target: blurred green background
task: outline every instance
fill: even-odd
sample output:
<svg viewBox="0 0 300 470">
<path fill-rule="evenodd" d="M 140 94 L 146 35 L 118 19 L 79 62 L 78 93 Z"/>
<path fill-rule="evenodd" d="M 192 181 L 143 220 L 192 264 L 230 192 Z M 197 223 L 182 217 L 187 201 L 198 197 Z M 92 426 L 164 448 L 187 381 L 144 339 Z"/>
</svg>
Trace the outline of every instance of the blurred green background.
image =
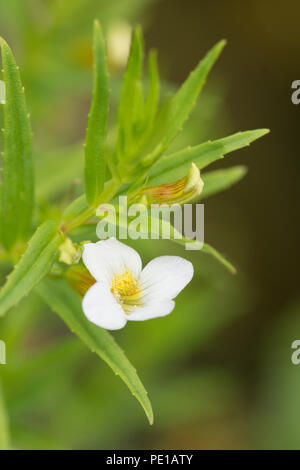
<svg viewBox="0 0 300 470">
<path fill-rule="evenodd" d="M 71 197 L 73 179 L 82 177 L 83 158 L 81 145 L 84 135 L 92 85 L 91 66 L 92 20 L 98 17 L 111 40 L 110 69 L 112 84 L 112 112 L 116 108 L 123 69 L 122 61 L 114 55 L 114 38 L 121 33 L 121 43 L 126 45 L 129 24 L 141 23 L 145 32 L 147 48 L 158 48 L 160 67 L 167 89 L 180 83 L 203 55 L 218 39 L 228 38 L 228 45 L 213 72 L 185 131 L 176 141 L 177 146 L 198 143 L 207 138 L 217 138 L 241 130 L 270 127 L 271 134 L 227 158 L 222 166 L 243 163 L 249 167 L 249 174 L 237 186 L 208 200 L 205 204 L 205 238 L 229 257 L 239 269 L 236 277 L 229 275 L 210 258 L 200 253 L 185 252 L 169 242 L 139 241 L 132 245 L 141 252 L 144 262 L 162 254 L 179 254 L 193 261 L 196 274 L 191 284 L 178 298 L 176 310 L 168 317 L 142 323 L 130 324 L 114 335 L 136 368 L 149 393 L 154 408 L 155 424 L 149 427 L 142 411 L 121 381 L 95 356 L 90 353 L 42 303 L 37 295 L 30 296 L 0 322 L 0 336 L 7 344 L 7 365 L 0 368 L 9 415 L 14 448 L 24 449 L 59 449 L 80 448 L 137 449 L 300 448 L 300 367 L 291 364 L 291 343 L 300 337 L 299 253 L 298 248 L 299 155 L 298 132 L 300 108 L 291 103 L 291 82 L 300 78 L 300 59 L 299 2 L 292 0 L 284 2 L 240 1 L 160 0 L 12 0 L 0 3 L 0 33 L 11 45 L 21 69 L 34 130 L 39 204 L 44 208 L 64 195 Z M 71 185 L 66 188 L 65 177 Z M 0 276 L 4 283 L 5 271 Z"/>
</svg>

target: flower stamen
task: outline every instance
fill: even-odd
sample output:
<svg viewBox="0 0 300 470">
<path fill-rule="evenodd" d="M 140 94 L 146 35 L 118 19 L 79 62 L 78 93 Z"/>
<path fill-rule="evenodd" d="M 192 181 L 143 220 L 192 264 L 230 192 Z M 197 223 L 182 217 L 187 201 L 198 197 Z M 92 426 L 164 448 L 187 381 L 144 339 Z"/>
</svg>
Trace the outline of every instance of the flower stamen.
<svg viewBox="0 0 300 470">
<path fill-rule="evenodd" d="M 141 290 L 139 286 L 138 282 L 133 276 L 130 270 L 126 269 L 122 274 L 115 274 L 113 277 L 110 290 L 116 299 L 122 306 L 125 312 L 129 315 L 131 308 L 141 304 L 140 302 L 141 296 Z"/>
</svg>

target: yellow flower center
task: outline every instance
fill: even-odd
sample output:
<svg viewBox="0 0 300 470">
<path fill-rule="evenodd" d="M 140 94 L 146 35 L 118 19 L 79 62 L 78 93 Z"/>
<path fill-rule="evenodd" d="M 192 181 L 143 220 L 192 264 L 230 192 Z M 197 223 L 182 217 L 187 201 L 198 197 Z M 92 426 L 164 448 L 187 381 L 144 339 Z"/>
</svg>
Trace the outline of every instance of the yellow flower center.
<svg viewBox="0 0 300 470">
<path fill-rule="evenodd" d="M 115 274 L 112 280 L 111 289 L 110 289 L 112 293 L 116 299 L 122 306 L 126 313 L 128 314 L 132 308 L 138 305 L 141 305 L 140 298 L 141 300 L 141 290 L 139 286 L 138 282 L 133 276 L 130 270 L 126 269 L 122 274 Z"/>
</svg>

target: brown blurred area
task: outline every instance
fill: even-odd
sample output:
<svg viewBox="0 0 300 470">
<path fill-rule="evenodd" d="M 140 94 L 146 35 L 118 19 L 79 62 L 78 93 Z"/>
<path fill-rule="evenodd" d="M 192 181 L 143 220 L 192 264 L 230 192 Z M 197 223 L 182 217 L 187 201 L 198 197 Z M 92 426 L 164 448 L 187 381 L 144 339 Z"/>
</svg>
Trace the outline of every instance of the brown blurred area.
<svg viewBox="0 0 300 470">
<path fill-rule="evenodd" d="M 226 38 L 228 42 L 227 46 L 213 73 L 219 74 L 225 82 L 225 109 L 230 118 L 226 129 L 231 133 L 236 131 L 264 127 L 270 128 L 271 133 L 248 148 L 234 153 L 225 161 L 224 165 L 244 163 L 249 169 L 247 176 L 239 185 L 207 201 L 205 205 L 205 237 L 222 251 L 230 254 L 238 267 L 240 276 L 245 276 L 256 294 L 256 301 L 248 307 L 248 315 L 237 318 L 226 333 L 222 332 L 217 341 L 210 348 L 210 355 L 218 362 L 236 370 L 245 381 L 245 392 L 251 403 L 254 399 L 263 361 L 265 340 L 274 323 L 285 315 L 286 308 L 299 297 L 299 191 L 299 135 L 300 107 L 291 103 L 291 82 L 300 78 L 300 3 L 296 0 L 288 0 L 284 2 L 221 0 L 202 1 L 192 0 L 164 0 L 157 3 L 152 10 L 150 26 L 147 31 L 147 44 L 157 48 L 168 79 L 180 83 L 195 65 L 200 57 L 219 39 Z M 213 427 L 212 436 L 198 436 L 204 448 L 226 446 L 226 436 L 236 427 L 222 422 Z M 230 436 L 237 447 L 243 435 L 243 419 L 239 417 L 241 422 L 238 426 L 240 436 Z M 300 331 L 295 331 L 295 337 L 300 335 Z M 212 134 L 212 139 L 221 136 Z"/>
<path fill-rule="evenodd" d="M 249 317 L 237 320 L 236 331 L 231 333 L 225 348 L 240 349 L 245 343 L 249 345 L 254 360 L 260 340 L 272 319 L 282 311 L 283 306 L 299 294 L 299 242 L 298 208 L 299 194 L 299 131 L 300 107 L 291 103 L 291 82 L 300 77 L 300 34 L 299 23 L 300 5 L 298 1 L 276 2 L 226 0 L 228 1 L 164 0 L 157 3 L 152 12 L 151 25 L 147 32 L 147 43 L 158 48 L 161 62 L 167 63 L 169 79 L 181 82 L 205 51 L 221 38 L 227 38 L 228 44 L 216 68 L 226 84 L 225 106 L 230 115 L 229 132 L 264 127 L 270 128 L 271 133 L 248 148 L 231 155 L 224 163 L 228 165 L 241 162 L 248 166 L 249 172 L 242 183 L 206 202 L 205 206 L 206 226 L 206 237 L 223 251 L 231 254 L 241 272 L 245 273 L 259 295 L 254 311 L 249 312 Z M 212 134 L 212 139 L 221 136 Z M 229 353 L 231 359 L 237 355 Z"/>
</svg>

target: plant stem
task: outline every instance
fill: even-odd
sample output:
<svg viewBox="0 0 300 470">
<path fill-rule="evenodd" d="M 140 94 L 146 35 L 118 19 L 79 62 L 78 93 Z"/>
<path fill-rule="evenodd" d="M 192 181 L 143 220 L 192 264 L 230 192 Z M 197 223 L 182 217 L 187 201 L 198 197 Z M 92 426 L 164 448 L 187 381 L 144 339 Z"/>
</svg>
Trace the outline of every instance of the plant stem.
<svg viewBox="0 0 300 470">
<path fill-rule="evenodd" d="M 95 204 L 84 211 L 68 223 L 64 223 L 64 232 L 67 233 L 72 231 L 82 225 L 94 216 L 96 212 L 97 207 L 101 204 L 108 202 L 114 197 L 121 185 L 120 181 L 113 179 L 108 182 L 108 183 Z"/>
</svg>

